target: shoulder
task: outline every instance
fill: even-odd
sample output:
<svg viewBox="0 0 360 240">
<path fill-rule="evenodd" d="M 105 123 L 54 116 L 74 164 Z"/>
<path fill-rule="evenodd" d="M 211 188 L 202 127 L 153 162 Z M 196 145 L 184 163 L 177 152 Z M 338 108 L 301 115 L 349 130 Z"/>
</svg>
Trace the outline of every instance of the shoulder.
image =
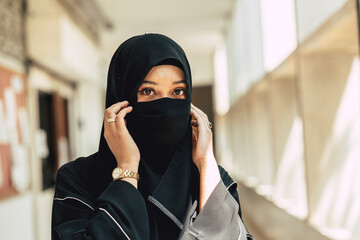
<svg viewBox="0 0 360 240">
<path fill-rule="evenodd" d="M 65 179 L 70 175 L 74 175 L 75 173 L 75 168 L 74 166 L 77 159 L 72 161 L 71 161 L 65 164 L 60 167 L 57 173 L 56 180 L 56 182 L 63 179 L 64 177 Z"/>
<path fill-rule="evenodd" d="M 95 153 L 87 157 L 81 157 L 74 160 L 65 164 L 59 168 L 56 178 L 55 195 L 57 197 L 65 197 L 61 195 L 78 194 L 83 193 L 87 193 L 90 191 L 87 189 L 91 188 L 90 184 L 82 176 L 82 172 L 87 172 L 92 165 Z M 81 171 L 79 171 L 79 165 L 84 169 Z"/>
<path fill-rule="evenodd" d="M 58 171 L 56 179 L 57 182 L 63 180 L 76 178 L 80 177 L 81 174 L 78 169 L 79 169 L 79 165 L 81 165 L 85 167 L 85 168 L 90 166 L 93 161 L 92 161 L 96 154 L 96 153 L 86 157 L 80 157 L 61 166 Z"/>
</svg>

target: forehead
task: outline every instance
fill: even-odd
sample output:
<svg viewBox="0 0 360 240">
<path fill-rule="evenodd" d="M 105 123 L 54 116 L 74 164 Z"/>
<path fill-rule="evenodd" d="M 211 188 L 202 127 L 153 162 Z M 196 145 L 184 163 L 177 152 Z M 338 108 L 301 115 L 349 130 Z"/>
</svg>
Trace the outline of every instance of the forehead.
<svg viewBox="0 0 360 240">
<path fill-rule="evenodd" d="M 145 77 L 144 80 L 150 80 L 154 81 L 167 80 L 171 81 L 186 80 L 185 75 L 183 70 L 176 66 L 170 65 L 159 65 L 152 68 Z"/>
</svg>

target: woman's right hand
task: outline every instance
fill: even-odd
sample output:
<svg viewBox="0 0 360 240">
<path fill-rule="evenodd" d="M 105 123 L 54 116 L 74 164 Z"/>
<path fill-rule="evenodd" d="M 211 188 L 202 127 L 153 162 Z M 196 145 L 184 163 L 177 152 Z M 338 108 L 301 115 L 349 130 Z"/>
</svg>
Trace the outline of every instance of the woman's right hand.
<svg viewBox="0 0 360 240">
<path fill-rule="evenodd" d="M 137 146 L 126 127 L 126 123 L 125 116 L 132 111 L 132 107 L 127 105 L 130 103 L 127 101 L 123 101 L 114 104 L 105 110 L 104 125 L 104 136 L 110 149 L 115 157 L 117 162 L 118 167 L 126 169 L 137 172 L 139 164 L 140 158 L 140 154 L 139 150 Z M 108 118 L 115 118 L 116 122 L 108 122 Z"/>
</svg>

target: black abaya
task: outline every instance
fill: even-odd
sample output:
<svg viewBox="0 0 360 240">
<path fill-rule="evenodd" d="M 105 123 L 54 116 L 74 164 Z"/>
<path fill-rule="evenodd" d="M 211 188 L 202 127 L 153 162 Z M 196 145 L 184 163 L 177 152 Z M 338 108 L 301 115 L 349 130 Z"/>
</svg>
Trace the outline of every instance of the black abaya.
<svg viewBox="0 0 360 240">
<path fill-rule="evenodd" d="M 197 205 L 199 194 L 199 175 L 191 156 L 191 128 L 190 121 L 191 85 L 191 74 L 190 67 L 184 52 L 172 39 L 159 34 L 146 34 L 131 38 L 123 43 L 116 51 L 111 61 L 108 74 L 106 98 L 106 108 L 120 101 L 128 100 L 135 110 L 126 117 L 129 131 L 139 148 L 141 155 L 139 169 L 140 179 L 137 189 L 124 180 L 112 181 L 111 172 L 116 166 L 116 161 L 106 142 L 102 132 L 98 152 L 86 158 L 80 158 L 63 166 L 58 173 L 53 207 L 52 226 L 52 239 L 141 239 L 246 239 L 246 231 L 241 219 L 241 213 L 235 183 L 221 167 L 220 172 L 223 180 L 219 182 L 202 211 L 198 214 Z M 158 64 L 171 64 L 179 67 L 184 71 L 187 88 L 186 100 L 163 99 L 137 104 L 136 92 L 150 69 Z M 143 137 L 144 129 L 155 131 L 148 138 Z"/>
</svg>

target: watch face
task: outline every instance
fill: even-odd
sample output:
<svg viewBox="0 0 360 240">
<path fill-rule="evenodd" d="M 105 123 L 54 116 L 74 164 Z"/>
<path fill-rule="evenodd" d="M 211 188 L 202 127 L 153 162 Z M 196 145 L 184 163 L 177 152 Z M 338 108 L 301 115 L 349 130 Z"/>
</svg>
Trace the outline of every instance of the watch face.
<svg viewBox="0 0 360 240">
<path fill-rule="evenodd" d="M 117 178 L 121 176 L 120 175 L 122 171 L 120 168 L 115 168 L 113 171 L 112 176 L 113 178 Z"/>
</svg>

